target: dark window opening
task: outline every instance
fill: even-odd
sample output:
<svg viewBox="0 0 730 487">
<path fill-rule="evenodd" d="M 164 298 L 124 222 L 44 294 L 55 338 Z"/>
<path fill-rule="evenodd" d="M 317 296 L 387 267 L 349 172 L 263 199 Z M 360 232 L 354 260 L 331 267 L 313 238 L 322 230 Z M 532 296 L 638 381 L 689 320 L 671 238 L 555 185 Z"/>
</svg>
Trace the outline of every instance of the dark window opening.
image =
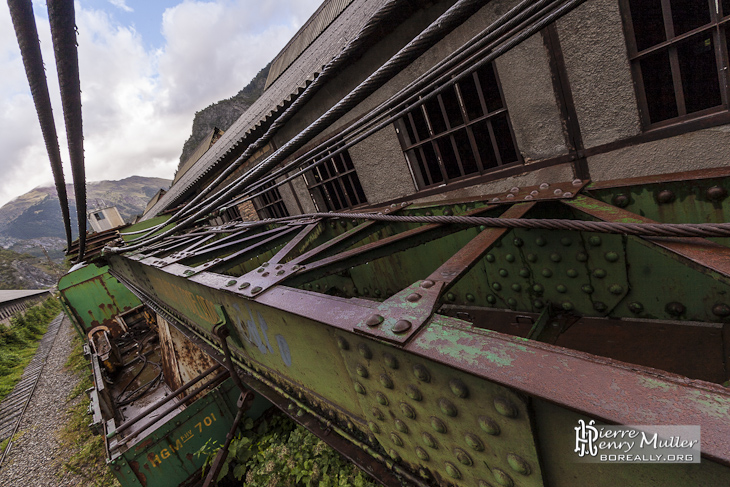
<svg viewBox="0 0 730 487">
<path fill-rule="evenodd" d="M 521 162 L 496 72 L 492 64 L 487 64 L 471 75 L 420 106 L 414 108 L 396 123 L 399 130 L 401 142 L 419 188 L 446 183 L 456 179 L 493 170 L 505 164 Z"/>
<path fill-rule="evenodd" d="M 315 204 L 319 211 L 337 211 L 354 207 L 368 202 L 353 164 L 348 152 L 344 151 L 334 156 L 329 155 L 337 149 L 332 149 L 326 154 L 314 160 L 316 162 L 326 159 L 304 175 L 306 183 Z"/>
<path fill-rule="evenodd" d="M 104 220 L 105 218 L 104 214 L 101 212 L 99 212 L 94 214 L 95 219 L 98 221 Z"/>
<path fill-rule="evenodd" d="M 275 182 L 271 181 L 260 188 L 263 190 L 269 189 L 260 196 L 254 198 L 254 206 L 260 219 L 275 218 L 280 218 L 289 216 L 288 210 L 283 202 L 282 197 L 277 187 L 273 187 Z"/>
<path fill-rule="evenodd" d="M 622 0 L 625 14 L 629 54 L 637 87 L 637 93 L 644 125 L 651 125 L 667 121 L 702 115 L 727 108 L 728 26 L 730 22 L 730 0 L 715 1 L 699 0 Z"/>
</svg>

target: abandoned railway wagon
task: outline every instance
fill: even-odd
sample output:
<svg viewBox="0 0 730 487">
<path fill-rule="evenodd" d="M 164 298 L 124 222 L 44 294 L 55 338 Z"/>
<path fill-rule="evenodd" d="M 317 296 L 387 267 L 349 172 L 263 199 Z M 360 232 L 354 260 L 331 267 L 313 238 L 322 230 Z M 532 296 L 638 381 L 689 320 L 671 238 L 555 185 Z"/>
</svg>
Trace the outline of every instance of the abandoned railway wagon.
<svg viewBox="0 0 730 487">
<path fill-rule="evenodd" d="M 185 466 L 185 453 L 174 444 L 189 428 L 186 417 L 209 418 L 223 436 L 240 416 L 247 389 L 265 398 L 314 432 L 385 485 L 457 486 L 730 486 L 730 278 L 728 65 L 730 4 L 727 0 L 327 0 L 273 61 L 263 95 L 195 161 L 186 163 L 170 189 L 149 206 L 143 220 L 109 243 L 95 263 L 65 277 L 60 288 L 68 307 L 89 340 L 97 382 L 98 421 L 105 429 L 110 460 L 125 485 L 178 485 L 182 480 L 157 477 L 164 454 Z M 160 363 L 140 385 L 160 374 L 171 398 L 158 420 L 127 425 L 145 406 L 125 412 L 104 397 L 161 401 L 162 392 L 121 390 L 104 379 L 132 360 Z M 73 294 L 74 285 L 94 278 L 99 295 Z M 180 392 L 192 379 L 210 387 Z M 624 438 L 618 450 L 607 443 Z"/>
</svg>

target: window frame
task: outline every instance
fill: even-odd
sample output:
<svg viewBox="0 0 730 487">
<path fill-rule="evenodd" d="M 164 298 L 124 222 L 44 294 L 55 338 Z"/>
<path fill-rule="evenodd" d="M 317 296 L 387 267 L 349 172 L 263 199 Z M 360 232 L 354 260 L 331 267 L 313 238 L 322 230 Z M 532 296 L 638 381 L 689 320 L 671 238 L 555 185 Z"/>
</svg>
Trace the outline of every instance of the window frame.
<svg viewBox="0 0 730 487">
<path fill-rule="evenodd" d="M 321 212 L 330 211 L 342 211 L 366 205 L 368 201 L 356 170 L 348 151 L 345 150 L 334 156 L 330 156 L 338 147 L 327 150 L 327 153 L 313 160 L 319 164 L 304 174 L 305 183 L 316 208 Z M 340 170 L 335 159 L 339 161 L 344 171 Z M 344 185 L 347 180 L 352 192 Z M 335 185 L 339 188 L 339 193 L 336 189 Z"/>
<path fill-rule="evenodd" d="M 260 219 L 289 217 L 290 214 L 284 202 L 278 187 L 273 187 L 276 181 L 271 181 L 261 186 L 261 190 L 269 190 L 253 199 L 254 207 L 255 210 Z"/>
<path fill-rule="evenodd" d="M 710 22 L 675 36 L 671 5 L 671 0 L 659 0 L 661 5 L 665 39 L 661 42 L 640 51 L 638 50 L 629 0 L 619 0 L 621 14 L 627 47 L 627 55 L 632 74 L 642 127 L 646 130 L 668 126 L 726 111 L 730 108 L 730 84 L 728 80 L 728 69 L 730 62 L 728 55 L 728 38 L 730 27 L 730 12 L 723 12 L 723 0 L 707 0 L 707 5 L 710 16 Z M 721 103 L 718 105 L 687 113 L 677 46 L 703 32 L 711 32 Z M 651 123 L 650 112 L 640 61 L 652 55 L 667 51 L 669 57 L 676 107 L 678 116 Z"/>
<path fill-rule="evenodd" d="M 493 61 L 490 65 L 493 72 L 496 91 L 502 107 L 489 111 L 484 88 L 475 69 L 470 75 L 480 104 L 481 115 L 470 119 L 466 106 L 465 96 L 462 92 L 461 82 L 454 83 L 451 88 L 456 96 L 461 122 L 455 125 L 451 121 L 443 95 L 446 91 L 437 95 L 436 100 L 440 109 L 442 122 L 447 129 L 437 133 L 434 129 L 426 103 L 416 107 L 394 123 L 402 148 L 418 190 L 435 187 L 464 179 L 498 171 L 504 168 L 524 164 L 523 157 L 519 150 L 504 96 L 496 65 Z M 509 133 L 510 141 L 517 160 L 507 162 L 503 161 L 499 143 L 492 121 L 504 117 Z M 488 167 L 482 159 L 474 128 L 481 123 L 485 124 L 489 137 L 489 142 L 496 165 Z M 477 170 L 467 173 L 454 136 L 465 131 Z M 448 137 L 459 174 L 458 176 L 449 176 L 445 160 L 439 147 L 439 141 Z M 423 149 L 429 145 L 435 154 L 441 177 L 441 181 L 434 181 L 430 169 L 425 167 L 428 163 Z M 428 136 L 421 138 L 412 114 L 415 110 L 419 110 L 428 130 Z M 420 162 L 410 154 L 418 151 L 427 173 L 422 172 Z M 407 117 L 410 130 L 405 122 Z M 412 141 L 411 133 L 416 140 Z"/>
</svg>

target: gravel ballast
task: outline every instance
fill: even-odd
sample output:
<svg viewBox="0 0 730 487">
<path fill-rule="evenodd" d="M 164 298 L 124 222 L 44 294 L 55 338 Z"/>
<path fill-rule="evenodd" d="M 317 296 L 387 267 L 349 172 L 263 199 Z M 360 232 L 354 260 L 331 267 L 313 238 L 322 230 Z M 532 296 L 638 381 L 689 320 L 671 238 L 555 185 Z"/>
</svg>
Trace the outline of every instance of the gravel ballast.
<svg viewBox="0 0 730 487">
<path fill-rule="evenodd" d="M 72 372 L 65 369 L 65 364 L 73 346 L 74 332 L 67 317 L 64 318 L 38 383 L 20 425 L 18 433 L 9 453 L 0 469 L 0 487 L 74 487 L 87 485 L 88 481 L 64 470 L 63 463 L 71 456 L 72 451 L 62 449 L 59 438 L 60 431 L 68 419 L 67 411 L 73 404 L 67 401 L 68 396 L 81 379 Z"/>
</svg>

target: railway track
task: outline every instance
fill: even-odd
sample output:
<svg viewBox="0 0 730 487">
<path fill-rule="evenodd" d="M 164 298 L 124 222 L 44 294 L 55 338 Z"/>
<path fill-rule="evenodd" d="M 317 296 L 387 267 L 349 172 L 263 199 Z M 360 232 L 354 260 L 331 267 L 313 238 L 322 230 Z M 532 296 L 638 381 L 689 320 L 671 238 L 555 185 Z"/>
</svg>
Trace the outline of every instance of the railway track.
<svg viewBox="0 0 730 487">
<path fill-rule="evenodd" d="M 20 380 L 13 390 L 0 404 L 0 442 L 12 437 L 16 432 L 42 373 L 48 356 L 52 348 L 64 317 L 63 312 L 52 320 L 46 333 L 41 340 L 35 355 L 26 368 Z M 11 438 L 0 459 L 0 467 L 11 448 L 12 442 Z"/>
</svg>

